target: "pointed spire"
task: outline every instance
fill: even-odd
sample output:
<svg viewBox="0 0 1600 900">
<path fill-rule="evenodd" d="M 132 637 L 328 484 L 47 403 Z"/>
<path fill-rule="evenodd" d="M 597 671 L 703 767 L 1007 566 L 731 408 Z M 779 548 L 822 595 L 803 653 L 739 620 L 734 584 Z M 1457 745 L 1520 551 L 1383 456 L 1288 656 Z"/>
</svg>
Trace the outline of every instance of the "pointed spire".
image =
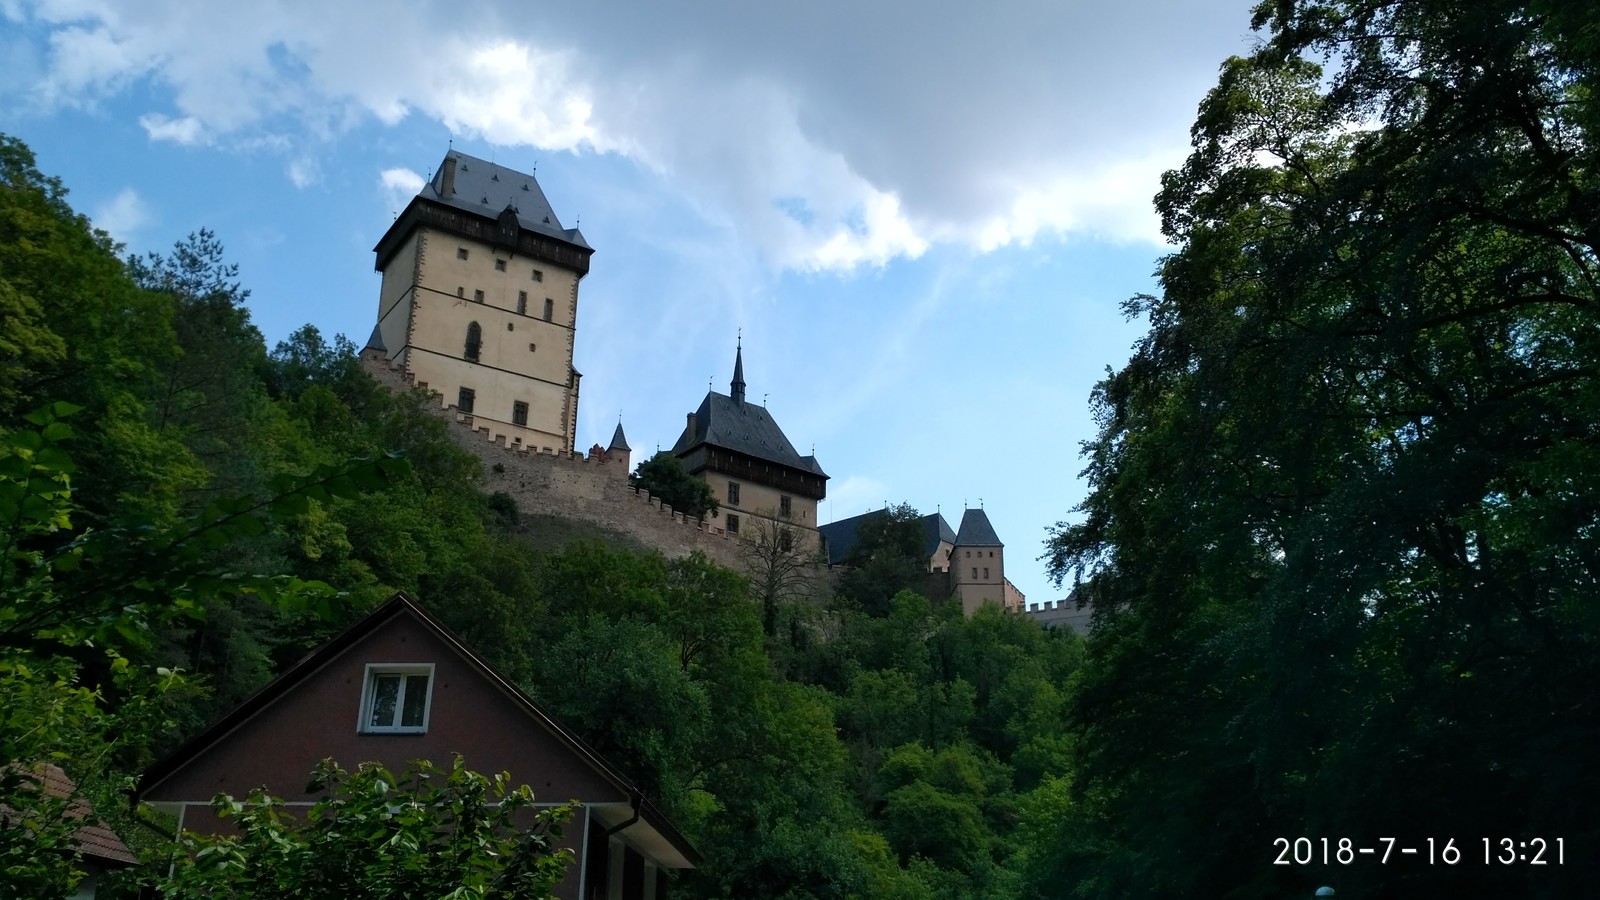
<svg viewBox="0 0 1600 900">
<path fill-rule="evenodd" d="M 615 430 L 607 451 L 622 450 L 632 450 L 626 440 L 620 418 Z"/>
<path fill-rule="evenodd" d="M 730 396 L 737 403 L 743 404 L 746 385 L 744 379 L 742 361 L 742 329 L 741 331 L 736 348 L 736 359 L 731 386 Z"/>
</svg>

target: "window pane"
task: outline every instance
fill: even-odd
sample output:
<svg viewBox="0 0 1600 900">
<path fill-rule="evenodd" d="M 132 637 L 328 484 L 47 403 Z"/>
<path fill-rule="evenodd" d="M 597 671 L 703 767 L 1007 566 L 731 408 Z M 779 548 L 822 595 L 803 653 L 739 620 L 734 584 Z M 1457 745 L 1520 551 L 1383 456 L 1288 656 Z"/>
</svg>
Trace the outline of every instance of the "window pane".
<svg viewBox="0 0 1600 900">
<path fill-rule="evenodd" d="M 421 727 L 428 693 L 429 675 L 407 675 L 406 680 L 406 688 L 402 716 L 400 724 L 405 727 Z"/>
<path fill-rule="evenodd" d="M 400 684 L 400 675 L 377 675 L 374 679 L 372 714 L 369 723 L 369 727 L 391 727 L 394 722 Z"/>
</svg>

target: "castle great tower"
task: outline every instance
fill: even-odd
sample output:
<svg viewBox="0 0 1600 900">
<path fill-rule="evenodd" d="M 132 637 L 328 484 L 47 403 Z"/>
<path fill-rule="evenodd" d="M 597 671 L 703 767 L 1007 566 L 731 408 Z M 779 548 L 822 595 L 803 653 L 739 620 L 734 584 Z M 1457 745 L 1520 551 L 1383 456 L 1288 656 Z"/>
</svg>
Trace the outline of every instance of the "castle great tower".
<svg viewBox="0 0 1600 900">
<path fill-rule="evenodd" d="M 374 248 L 382 282 L 377 324 L 368 343 L 451 404 L 524 446 L 573 452 L 581 376 L 573 365 L 579 282 L 588 271 L 592 250 L 577 228 L 564 229 L 534 177 L 451 149 L 440 166 Z"/>
</svg>

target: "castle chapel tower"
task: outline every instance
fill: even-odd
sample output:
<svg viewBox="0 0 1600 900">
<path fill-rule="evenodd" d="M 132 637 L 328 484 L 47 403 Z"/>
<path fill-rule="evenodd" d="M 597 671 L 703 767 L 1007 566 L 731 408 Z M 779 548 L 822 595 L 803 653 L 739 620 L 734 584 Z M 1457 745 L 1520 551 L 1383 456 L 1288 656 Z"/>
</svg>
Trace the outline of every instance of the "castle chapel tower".
<svg viewBox="0 0 1600 900">
<path fill-rule="evenodd" d="M 747 401 L 742 358 L 742 344 L 738 344 L 729 394 L 708 392 L 697 410 L 687 415 L 687 425 L 670 452 L 681 460 L 687 472 L 709 483 L 720 506 L 723 528 L 730 534 L 745 534 L 756 539 L 761 529 L 756 520 L 797 527 L 814 542 L 817 538 L 817 503 L 825 497 L 827 477 L 813 454 L 800 456 L 766 408 Z"/>
<path fill-rule="evenodd" d="M 580 377 L 573 364 L 579 281 L 588 271 L 592 250 L 577 228 L 564 228 L 533 177 L 451 149 L 431 181 L 426 183 L 375 247 L 376 269 L 382 273 L 378 322 L 369 343 L 451 404 L 514 444 L 572 452 L 577 421 Z"/>
</svg>

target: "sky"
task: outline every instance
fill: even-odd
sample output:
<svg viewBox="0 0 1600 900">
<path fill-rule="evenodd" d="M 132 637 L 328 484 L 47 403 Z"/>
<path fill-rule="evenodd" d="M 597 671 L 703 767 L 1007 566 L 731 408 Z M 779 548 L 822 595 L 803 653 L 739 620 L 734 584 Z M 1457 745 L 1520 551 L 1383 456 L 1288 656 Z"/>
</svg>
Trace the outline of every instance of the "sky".
<svg viewBox="0 0 1600 900">
<path fill-rule="evenodd" d="M 672 445 L 709 386 L 727 393 L 737 336 L 742 335 L 748 399 L 764 402 L 801 454 L 815 452 L 829 479 L 822 523 L 903 502 L 958 524 L 964 507 L 983 507 L 1008 551 L 1007 575 L 1032 603 L 1062 598 L 1040 559 L 1052 525 L 1071 520 L 1086 491 L 1080 445 L 1096 432 L 1089 395 L 1108 367 L 1121 368 L 1146 323 L 1122 318 L 1122 300 L 1159 290 L 1152 273 L 1166 252 L 1152 204 L 1162 171 L 1182 165 L 1196 108 L 1226 58 L 1253 48 L 1249 0 L 1010 0 L 994 4 L 860 0 L 539 3 L 513 0 L 283 2 L 0 0 L 0 130 L 30 144 L 42 170 L 65 181 L 72 204 L 134 253 L 161 252 L 197 228 L 215 230 L 252 293 L 248 305 L 270 346 L 306 323 L 363 343 L 375 320 L 379 285 L 371 248 L 450 147 L 535 175 L 564 225 L 578 224 L 596 252 L 580 290 L 575 365 L 583 374 L 577 447 L 607 443 L 620 416 L 636 458 Z"/>
</svg>

